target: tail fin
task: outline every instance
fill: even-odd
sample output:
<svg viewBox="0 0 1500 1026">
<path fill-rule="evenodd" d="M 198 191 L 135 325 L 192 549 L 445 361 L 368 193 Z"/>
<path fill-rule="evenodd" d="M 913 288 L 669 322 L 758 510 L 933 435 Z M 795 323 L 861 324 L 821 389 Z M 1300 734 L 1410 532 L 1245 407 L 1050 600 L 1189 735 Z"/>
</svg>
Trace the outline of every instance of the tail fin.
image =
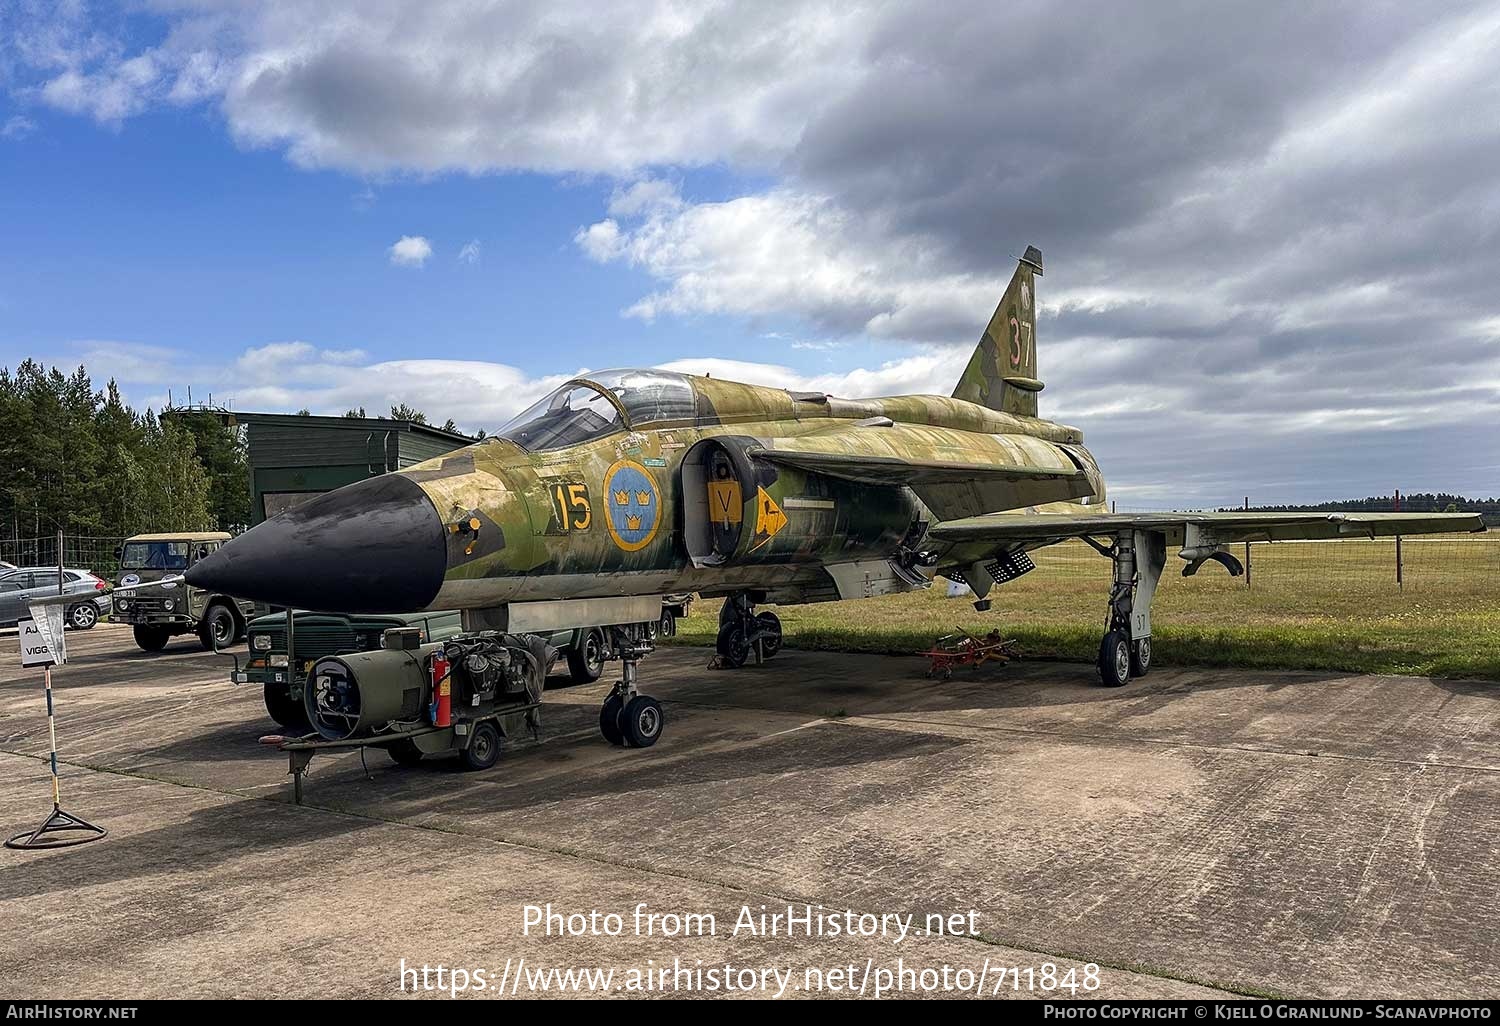
<svg viewBox="0 0 1500 1026">
<path fill-rule="evenodd" d="M 952 396 L 1008 413 L 1035 417 L 1037 413 L 1037 393 L 1045 386 L 1037 377 L 1035 338 L 1035 318 L 1034 277 L 1043 274 L 1042 253 L 1033 246 L 1028 246 Z"/>
</svg>

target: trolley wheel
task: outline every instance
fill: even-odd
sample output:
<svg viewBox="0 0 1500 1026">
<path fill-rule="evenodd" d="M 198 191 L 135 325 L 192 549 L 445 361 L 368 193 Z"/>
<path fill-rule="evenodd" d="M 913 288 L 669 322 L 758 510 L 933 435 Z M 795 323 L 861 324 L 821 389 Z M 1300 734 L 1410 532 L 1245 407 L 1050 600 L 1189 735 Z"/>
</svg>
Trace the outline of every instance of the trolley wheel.
<svg viewBox="0 0 1500 1026">
<path fill-rule="evenodd" d="M 501 749 L 501 738 L 498 730 L 493 722 L 487 720 L 474 724 L 468 745 L 462 752 L 460 758 L 465 769 L 479 771 L 491 768 L 498 760 Z"/>
<path fill-rule="evenodd" d="M 1124 631 L 1112 630 L 1105 635 L 1101 642 L 1098 661 L 1098 668 L 1104 687 L 1120 687 L 1129 682 L 1131 666 L 1131 645 Z"/>
<path fill-rule="evenodd" d="M 660 737 L 665 724 L 664 711 L 659 701 L 649 696 L 637 695 L 625 707 L 621 720 L 621 725 L 626 743 L 632 748 L 648 748 L 655 744 Z"/>
<path fill-rule="evenodd" d="M 625 745 L 625 736 L 621 726 L 621 720 L 624 707 L 624 703 L 620 695 L 613 693 L 605 699 L 601 707 L 599 724 L 602 736 L 612 745 L 621 746 Z"/>
<path fill-rule="evenodd" d="M 418 765 L 422 761 L 423 753 L 410 739 L 396 742 L 387 747 L 388 752 L 393 760 L 404 767 L 410 767 Z"/>
</svg>

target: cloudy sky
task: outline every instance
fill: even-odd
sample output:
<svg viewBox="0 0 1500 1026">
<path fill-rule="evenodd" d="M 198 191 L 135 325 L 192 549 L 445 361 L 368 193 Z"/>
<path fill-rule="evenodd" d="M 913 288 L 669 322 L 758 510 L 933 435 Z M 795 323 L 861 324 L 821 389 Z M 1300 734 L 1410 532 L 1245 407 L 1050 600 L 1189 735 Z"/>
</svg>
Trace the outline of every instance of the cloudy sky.
<svg viewBox="0 0 1500 1026">
<path fill-rule="evenodd" d="M 118 378 L 136 404 L 212 394 L 243 409 L 379 410 L 402 400 L 472 429 L 493 429 L 541 391 L 582 368 L 651 364 L 852 395 L 950 391 L 1021 250 L 1034 243 L 1046 254 L 1038 331 L 1043 415 L 1083 427 L 1122 507 L 1341 498 L 1400 489 L 1500 494 L 1500 36 L 1500 5 L 1470 3 L 893 3 L 439 0 L 143 0 L 121 6 L 0 0 L 0 366 L 32 356 Z"/>
</svg>

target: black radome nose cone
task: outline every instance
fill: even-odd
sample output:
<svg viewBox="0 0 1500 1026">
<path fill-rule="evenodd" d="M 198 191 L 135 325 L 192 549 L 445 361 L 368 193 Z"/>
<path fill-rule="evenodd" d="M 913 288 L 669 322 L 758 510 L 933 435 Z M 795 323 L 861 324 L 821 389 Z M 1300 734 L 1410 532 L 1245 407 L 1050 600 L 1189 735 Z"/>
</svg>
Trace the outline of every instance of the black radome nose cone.
<svg viewBox="0 0 1500 1026">
<path fill-rule="evenodd" d="M 258 525 L 190 568 L 184 576 L 191 586 L 284 607 L 351 613 L 406 612 L 424 609 L 435 599 L 446 573 L 446 541 L 441 517 L 423 490 L 405 476 L 387 474 L 319 496 Z"/>
</svg>

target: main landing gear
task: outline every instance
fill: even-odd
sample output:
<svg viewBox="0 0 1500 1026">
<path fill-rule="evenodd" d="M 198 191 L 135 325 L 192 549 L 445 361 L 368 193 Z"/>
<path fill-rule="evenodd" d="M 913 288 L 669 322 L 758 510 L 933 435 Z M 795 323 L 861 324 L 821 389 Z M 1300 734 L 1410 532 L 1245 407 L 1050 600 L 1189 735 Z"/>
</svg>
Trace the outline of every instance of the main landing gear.
<svg viewBox="0 0 1500 1026">
<path fill-rule="evenodd" d="M 777 615 L 769 611 L 756 614 L 750 596 L 743 591 L 729 597 L 721 608 L 716 648 L 723 665 L 732 668 L 742 667 L 753 657 L 757 664 L 776 655 L 781 650 L 783 640 L 781 623 Z"/>
<path fill-rule="evenodd" d="M 641 624 L 610 628 L 614 650 L 622 662 L 622 676 L 603 703 L 600 713 L 600 732 L 612 745 L 636 748 L 649 748 L 659 740 L 665 725 L 664 711 L 659 700 L 637 693 L 637 663 L 655 648 Z"/>
<path fill-rule="evenodd" d="M 1105 635 L 1101 641 L 1098 657 L 1098 668 L 1104 687 L 1121 687 L 1132 678 L 1147 675 L 1151 665 L 1151 634 L 1150 605 L 1165 562 L 1166 547 L 1164 534 L 1146 531 L 1124 532 L 1107 548 L 1088 539 L 1089 543 L 1112 559 L 1114 568 Z"/>
</svg>

